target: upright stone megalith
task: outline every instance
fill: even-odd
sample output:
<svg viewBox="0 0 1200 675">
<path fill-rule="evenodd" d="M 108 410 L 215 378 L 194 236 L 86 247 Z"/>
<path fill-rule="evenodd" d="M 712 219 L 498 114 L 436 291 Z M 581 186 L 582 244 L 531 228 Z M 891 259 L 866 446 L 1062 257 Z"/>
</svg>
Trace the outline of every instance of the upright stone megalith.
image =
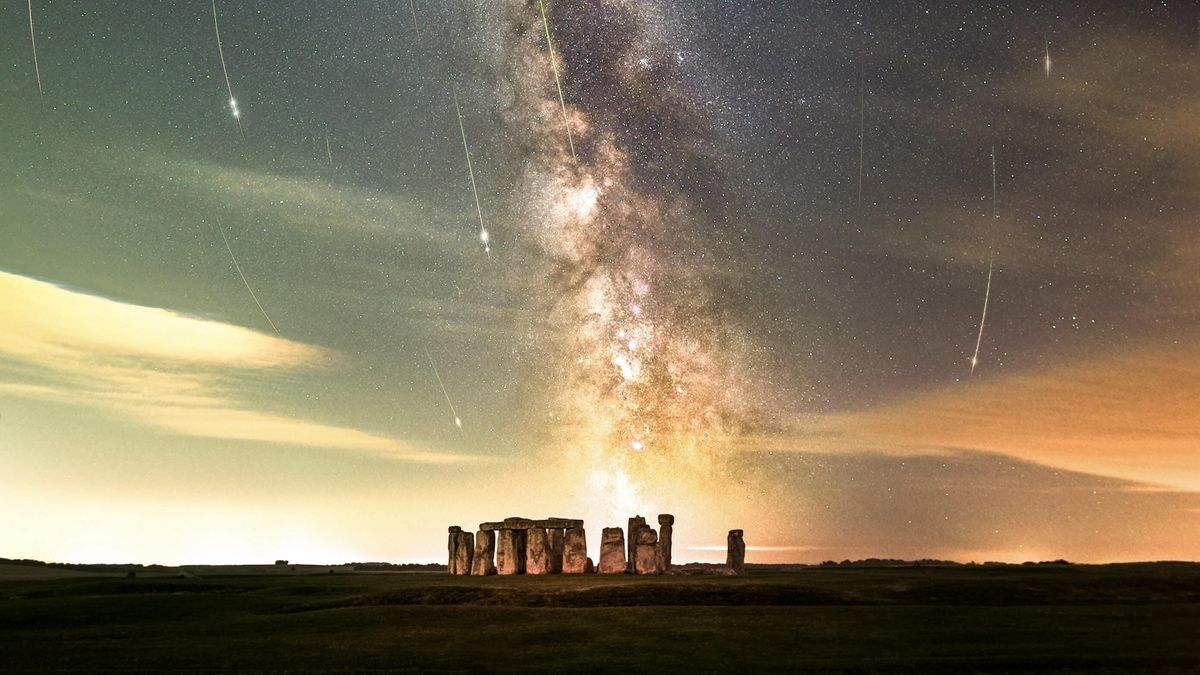
<svg viewBox="0 0 1200 675">
<path fill-rule="evenodd" d="M 578 527 L 565 530 L 563 548 L 563 565 L 562 572 L 570 574 L 586 573 L 587 554 L 586 537 L 584 528 Z"/>
<path fill-rule="evenodd" d="M 496 568 L 494 563 L 495 545 L 495 531 L 490 531 L 481 530 L 476 533 L 475 540 L 475 549 L 470 572 L 474 576 L 487 576 L 496 574 Z"/>
<path fill-rule="evenodd" d="M 658 552 L 659 574 L 665 574 L 670 573 L 671 569 L 672 553 L 671 549 L 672 543 L 674 516 L 670 514 L 659 514 L 658 521 L 660 526 L 658 536 Z"/>
<path fill-rule="evenodd" d="M 739 529 L 729 530 L 727 542 L 727 567 L 729 571 L 735 574 L 744 574 L 745 544 L 743 538 L 743 530 Z"/>
<path fill-rule="evenodd" d="M 553 528 L 548 530 L 550 555 L 549 562 L 549 572 L 553 574 L 559 574 L 563 572 L 564 564 L 565 542 L 565 530 L 560 528 Z"/>
<path fill-rule="evenodd" d="M 532 527 L 526 531 L 526 574 L 535 575 L 549 574 L 551 569 L 550 556 L 550 542 L 546 528 Z"/>
<path fill-rule="evenodd" d="M 626 572 L 625 543 L 622 528 L 604 528 L 602 532 L 599 571 L 603 574 L 618 574 Z"/>
<path fill-rule="evenodd" d="M 634 570 L 636 574 L 659 574 L 658 551 L 658 536 L 655 530 L 647 526 L 643 526 L 638 529 L 635 552 Z"/>
<path fill-rule="evenodd" d="M 453 534 L 457 539 L 455 546 L 455 555 L 454 574 L 461 575 L 468 575 L 471 573 L 474 548 L 474 535 L 470 532 L 460 532 Z"/>
<path fill-rule="evenodd" d="M 636 548 L 638 530 L 642 527 L 646 526 L 645 518 L 639 515 L 629 518 L 627 532 L 628 535 L 626 559 L 627 563 L 627 571 L 630 573 L 635 573 Z"/>
<path fill-rule="evenodd" d="M 457 549 L 459 541 L 458 534 L 462 532 L 461 526 L 450 526 L 448 529 L 448 559 L 447 572 L 452 575 L 457 574 Z"/>
<path fill-rule="evenodd" d="M 498 530 L 499 534 L 497 539 L 496 558 L 497 574 L 502 575 L 509 575 L 524 574 L 526 567 L 526 543 L 525 530 L 507 529 Z"/>
</svg>

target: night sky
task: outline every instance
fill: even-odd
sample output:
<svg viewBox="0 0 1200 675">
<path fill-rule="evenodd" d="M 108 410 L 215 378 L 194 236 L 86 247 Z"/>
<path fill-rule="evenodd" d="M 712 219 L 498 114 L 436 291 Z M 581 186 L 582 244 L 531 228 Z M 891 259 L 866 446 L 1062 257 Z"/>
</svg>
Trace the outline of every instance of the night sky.
<svg viewBox="0 0 1200 675">
<path fill-rule="evenodd" d="M 209 0 L 33 0 L 36 70 L 25 1 L 0 6 L 0 518 L 0 555 L 80 562 L 441 561 L 446 528 L 515 515 L 585 517 L 594 556 L 601 530 L 636 514 L 675 513 L 676 561 L 724 559 L 725 530 L 744 527 L 750 563 L 878 557 L 1084 561 L 1200 558 L 1200 9 L 1188 2 L 901 3 L 681 0 L 546 0 L 544 25 L 537 0 L 217 1 L 220 52 Z"/>
</svg>

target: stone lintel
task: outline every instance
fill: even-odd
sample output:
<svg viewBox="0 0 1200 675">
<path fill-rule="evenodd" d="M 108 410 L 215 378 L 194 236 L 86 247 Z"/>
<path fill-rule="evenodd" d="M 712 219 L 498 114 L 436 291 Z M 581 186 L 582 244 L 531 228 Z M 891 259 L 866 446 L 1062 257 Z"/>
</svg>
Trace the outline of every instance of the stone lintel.
<svg viewBox="0 0 1200 675">
<path fill-rule="evenodd" d="M 493 531 L 506 529 L 521 530 L 528 530 L 536 527 L 550 529 L 569 529 L 583 526 L 583 519 L 553 518 L 538 520 L 516 517 L 511 517 L 502 521 L 484 522 L 480 524 L 479 530 L 486 531 Z"/>
</svg>

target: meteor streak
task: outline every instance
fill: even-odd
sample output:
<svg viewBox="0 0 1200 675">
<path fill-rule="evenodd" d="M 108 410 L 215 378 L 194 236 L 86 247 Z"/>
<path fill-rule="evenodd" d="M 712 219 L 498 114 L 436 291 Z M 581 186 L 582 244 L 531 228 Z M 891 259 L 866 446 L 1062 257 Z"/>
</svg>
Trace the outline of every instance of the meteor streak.
<svg viewBox="0 0 1200 675">
<path fill-rule="evenodd" d="M 994 266 L 994 244 L 989 240 L 989 261 L 983 306 L 974 353 L 971 359 L 971 372 L 972 376 L 978 363 L 978 357 L 984 329 Z M 992 171 L 992 217 L 994 222 L 997 217 L 996 202 L 996 174 L 995 153 L 993 145 L 991 153 Z"/>
<path fill-rule="evenodd" d="M 218 218 L 216 222 L 228 253 L 243 283 L 261 312 L 276 334 L 279 334 L 278 329 L 264 309 L 254 291 L 249 284 L 231 248 L 228 240 L 220 223 Z"/>
<path fill-rule="evenodd" d="M 865 120 L 865 86 L 863 72 L 860 67 L 860 113 L 859 146 L 858 189 L 857 204 L 861 212 L 862 201 L 864 158 Z"/>
<path fill-rule="evenodd" d="M 1048 79 L 1051 74 L 1051 69 L 1052 63 L 1048 45 L 1048 38 L 1044 38 L 1045 40 L 1045 44 L 1044 67 L 1045 75 Z"/>
<path fill-rule="evenodd" d="M 240 112 L 237 101 L 233 94 L 229 77 L 223 52 L 222 42 L 220 37 L 215 0 L 212 0 L 212 8 L 214 23 L 214 30 L 223 72 L 229 98 L 228 103 L 232 115 L 238 123 L 239 132 L 243 131 L 240 119 Z"/>
<path fill-rule="evenodd" d="M 419 33 L 419 29 L 416 11 L 415 12 L 415 7 L 414 0 L 409 0 L 410 10 L 412 15 L 414 32 Z"/>
<path fill-rule="evenodd" d="M 325 132 L 325 144 L 327 152 L 328 163 L 331 165 L 333 164 L 333 158 L 332 156 L 330 142 L 328 129 L 326 127 Z"/>
<path fill-rule="evenodd" d="M 545 33 L 550 60 L 553 71 L 562 113 L 563 119 L 566 126 L 569 145 L 573 160 L 577 160 L 570 123 L 568 118 L 558 69 L 551 38 L 551 35 L 544 7 L 544 0 L 538 0 L 538 4 Z"/>
<path fill-rule="evenodd" d="M 464 147 L 471 184 L 480 225 L 479 237 L 490 260 L 490 236 L 484 224 L 473 168 L 460 106 L 455 91 L 454 98 L 456 112 Z"/>
<path fill-rule="evenodd" d="M 462 423 L 449 396 L 438 371 L 435 363 L 427 348 L 423 348 L 432 368 L 440 388 L 449 407 L 454 417 L 454 423 L 461 432 L 463 428 Z"/>
<path fill-rule="evenodd" d="M 37 55 L 36 41 L 34 27 L 32 9 L 32 0 L 27 0 L 29 24 L 33 61 L 35 69 L 35 74 L 39 91 L 39 95 L 43 95 L 42 81 L 41 81 Z"/>
</svg>

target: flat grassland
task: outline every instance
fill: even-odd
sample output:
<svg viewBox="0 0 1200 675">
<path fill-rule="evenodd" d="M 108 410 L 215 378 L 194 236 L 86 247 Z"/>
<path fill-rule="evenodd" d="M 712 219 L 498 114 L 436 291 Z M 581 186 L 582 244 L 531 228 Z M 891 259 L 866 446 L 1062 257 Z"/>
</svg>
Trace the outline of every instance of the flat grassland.
<svg viewBox="0 0 1200 675">
<path fill-rule="evenodd" d="M 192 577 L 0 576 L 0 672 L 494 672 L 990 672 L 1124 673 L 1129 672 L 1200 673 L 1200 564 L 1164 563 L 1096 566 L 1059 565 L 935 568 L 815 568 L 785 571 L 758 569 L 743 577 L 697 576 L 634 577 L 630 576 L 458 577 L 425 573 L 215 574 Z"/>
</svg>

